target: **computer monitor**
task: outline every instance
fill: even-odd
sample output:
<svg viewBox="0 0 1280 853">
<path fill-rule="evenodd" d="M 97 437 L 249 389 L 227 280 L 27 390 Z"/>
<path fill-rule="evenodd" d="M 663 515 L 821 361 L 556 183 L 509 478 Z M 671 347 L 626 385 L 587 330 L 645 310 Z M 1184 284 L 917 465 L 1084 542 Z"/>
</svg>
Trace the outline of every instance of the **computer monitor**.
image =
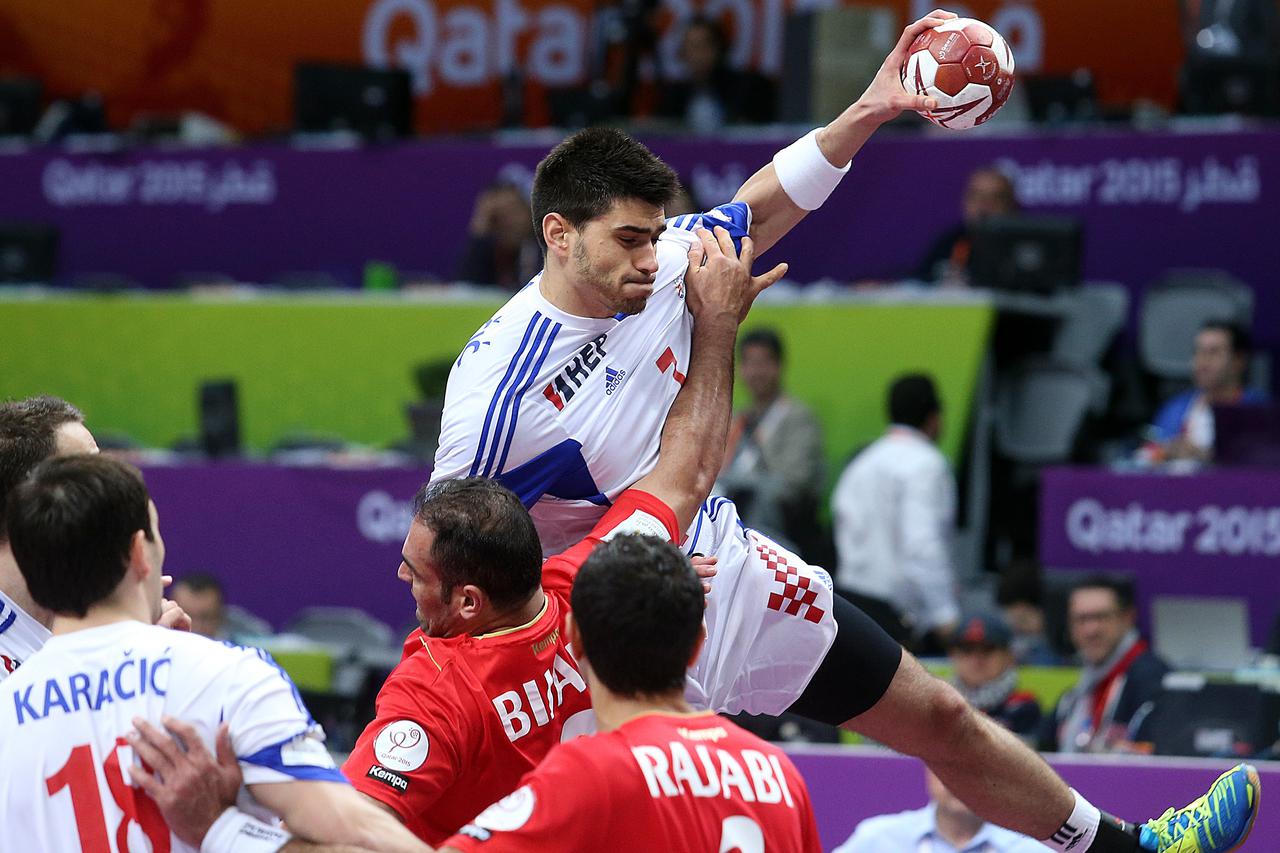
<svg viewBox="0 0 1280 853">
<path fill-rule="evenodd" d="M 304 132 L 354 131 L 366 139 L 377 140 L 409 136 L 413 129 L 413 101 L 410 75 L 404 70 L 317 63 L 300 63 L 295 67 L 294 86 L 295 129 Z"/>
<path fill-rule="evenodd" d="M 40 119 L 41 113 L 43 88 L 39 79 L 22 77 L 0 78 L 0 137 L 11 136 L 26 136 L 32 132 Z"/>
<path fill-rule="evenodd" d="M 1221 466 L 1269 467 L 1280 468 L 1280 404 L 1271 402 L 1262 404 L 1246 405 L 1214 406 L 1214 463 Z"/>
<path fill-rule="evenodd" d="M 1249 657 L 1249 613 L 1247 601 L 1237 597 L 1215 598 L 1199 596 L 1155 596 L 1152 606 L 1152 638 L 1155 652 L 1172 666 L 1186 669 L 1230 671 L 1245 666 Z"/>
<path fill-rule="evenodd" d="M 975 286 L 1044 294 L 1074 287 L 1080 282 L 1082 231 L 1079 220 L 1063 217 L 1016 214 L 989 217 L 973 227 L 970 268 L 971 280 Z"/>
<path fill-rule="evenodd" d="M 1280 694 L 1253 684 L 1208 681 L 1202 677 L 1175 674 L 1166 677 L 1164 691 L 1139 731 L 1139 737 L 1151 741 L 1157 754 L 1166 755 L 1221 757 L 1248 757 L 1270 746 L 1280 735 Z"/>
<path fill-rule="evenodd" d="M 1041 124 L 1057 125 L 1095 121 L 1098 116 L 1097 101 L 1093 77 L 1089 72 L 1082 69 L 1068 75 L 1031 75 L 1021 82 L 1025 86 L 1029 111 L 1034 121 Z"/>
<path fill-rule="evenodd" d="M 59 235 L 58 229 L 50 225 L 26 223 L 0 224 L 0 282 L 19 283 L 49 283 L 55 275 Z"/>
</svg>

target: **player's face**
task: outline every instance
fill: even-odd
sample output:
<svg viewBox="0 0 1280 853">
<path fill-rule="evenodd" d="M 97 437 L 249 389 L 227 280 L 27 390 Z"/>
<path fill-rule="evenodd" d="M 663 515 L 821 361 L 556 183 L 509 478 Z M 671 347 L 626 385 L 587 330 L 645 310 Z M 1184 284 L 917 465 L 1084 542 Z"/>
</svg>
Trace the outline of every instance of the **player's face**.
<svg viewBox="0 0 1280 853">
<path fill-rule="evenodd" d="M 572 248 L 572 270 L 577 288 L 585 290 L 610 313 L 636 314 L 643 310 L 652 291 L 658 269 L 656 246 L 658 236 L 665 227 L 663 208 L 632 199 L 617 201 L 604 215 L 588 221 L 574 234 Z"/>
<path fill-rule="evenodd" d="M 1085 662 L 1092 665 L 1099 664 L 1112 654 L 1133 624 L 1132 611 L 1124 610 L 1120 605 L 1114 592 L 1105 588 L 1083 588 L 1072 592 L 1069 600 L 1068 619 L 1071 639 Z"/>
<path fill-rule="evenodd" d="M 957 678 L 968 688 L 978 688 L 993 681 L 1002 675 L 1013 665 L 1014 659 L 1010 650 L 982 645 L 960 645 L 952 648 L 949 653 Z"/>
<path fill-rule="evenodd" d="M 1243 371 L 1232 351 L 1230 335 L 1221 329 L 1206 329 L 1197 334 L 1195 341 L 1192 367 L 1195 387 L 1206 392 L 1229 388 L 1239 384 Z"/>
<path fill-rule="evenodd" d="M 400 579 L 410 584 L 416 606 L 415 617 L 426 635 L 436 637 L 451 636 L 458 632 L 456 626 L 457 608 L 452 600 L 453 596 L 445 596 L 441 578 L 431 557 L 435 535 L 426 525 L 418 521 L 413 521 L 402 550 L 402 560 L 397 574 Z"/>
</svg>

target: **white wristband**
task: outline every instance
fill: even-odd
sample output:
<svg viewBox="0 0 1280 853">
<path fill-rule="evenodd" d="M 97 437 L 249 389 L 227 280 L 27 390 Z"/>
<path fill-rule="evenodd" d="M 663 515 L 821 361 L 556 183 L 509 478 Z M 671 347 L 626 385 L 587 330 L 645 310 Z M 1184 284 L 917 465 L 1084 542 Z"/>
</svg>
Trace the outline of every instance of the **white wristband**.
<svg viewBox="0 0 1280 853">
<path fill-rule="evenodd" d="M 850 168 L 851 162 L 841 167 L 833 166 L 822 152 L 817 141 L 818 130 L 816 129 L 775 154 L 773 161 L 774 168 L 783 190 L 796 205 L 805 210 L 816 210 L 824 203 Z"/>
<path fill-rule="evenodd" d="M 1045 846 L 1055 851 L 1088 851 L 1097 833 L 1101 819 L 1101 812 L 1073 788 L 1070 790 L 1074 799 L 1074 805 L 1072 813 L 1060 828 L 1048 839 L 1041 841 Z"/>
<path fill-rule="evenodd" d="M 291 834 L 278 827 L 271 826 L 233 807 L 225 810 L 208 830 L 200 846 L 201 853 L 275 853 L 292 838 Z"/>
</svg>

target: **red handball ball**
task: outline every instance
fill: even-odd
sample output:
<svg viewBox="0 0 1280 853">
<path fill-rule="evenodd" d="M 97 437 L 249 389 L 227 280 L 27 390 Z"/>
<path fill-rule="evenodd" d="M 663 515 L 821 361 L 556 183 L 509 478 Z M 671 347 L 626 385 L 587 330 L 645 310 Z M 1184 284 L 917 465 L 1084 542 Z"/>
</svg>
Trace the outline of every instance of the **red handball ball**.
<svg viewBox="0 0 1280 853">
<path fill-rule="evenodd" d="M 993 28 L 981 21 L 970 18 L 954 18 L 922 33 L 913 41 L 900 73 L 903 86 L 908 92 L 937 98 L 937 108 L 919 113 L 937 125 L 952 129 L 967 129 L 985 123 L 1004 105 L 1012 89 L 1014 78 L 1014 59 L 1007 43 Z"/>
</svg>

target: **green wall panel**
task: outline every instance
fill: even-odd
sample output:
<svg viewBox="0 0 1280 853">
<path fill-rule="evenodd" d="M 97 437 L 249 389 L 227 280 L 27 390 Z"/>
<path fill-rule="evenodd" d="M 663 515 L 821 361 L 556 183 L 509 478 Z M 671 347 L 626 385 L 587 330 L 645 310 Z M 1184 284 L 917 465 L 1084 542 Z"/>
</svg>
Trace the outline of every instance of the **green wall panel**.
<svg viewBox="0 0 1280 853">
<path fill-rule="evenodd" d="M 394 297 L 196 298 L 166 295 L 0 298 L 0 398 L 55 393 L 81 405 L 93 430 L 125 433 L 149 445 L 166 446 L 197 431 L 196 387 L 203 378 L 232 378 L 239 382 L 243 437 L 249 447 L 262 451 L 290 432 L 332 433 L 371 446 L 386 445 L 407 433 L 402 407 L 416 395 L 410 371 L 419 361 L 452 357 L 499 304 L 495 301 L 431 301 Z M 787 383 L 792 392 L 812 405 L 824 423 L 832 477 L 849 454 L 884 429 L 884 388 L 894 376 L 908 370 L 926 370 L 937 378 L 950 421 L 943 448 L 955 460 L 992 319 L 987 305 L 841 301 L 807 302 L 763 304 L 755 309 L 746 327 L 769 325 L 781 329 L 788 350 Z"/>
</svg>

